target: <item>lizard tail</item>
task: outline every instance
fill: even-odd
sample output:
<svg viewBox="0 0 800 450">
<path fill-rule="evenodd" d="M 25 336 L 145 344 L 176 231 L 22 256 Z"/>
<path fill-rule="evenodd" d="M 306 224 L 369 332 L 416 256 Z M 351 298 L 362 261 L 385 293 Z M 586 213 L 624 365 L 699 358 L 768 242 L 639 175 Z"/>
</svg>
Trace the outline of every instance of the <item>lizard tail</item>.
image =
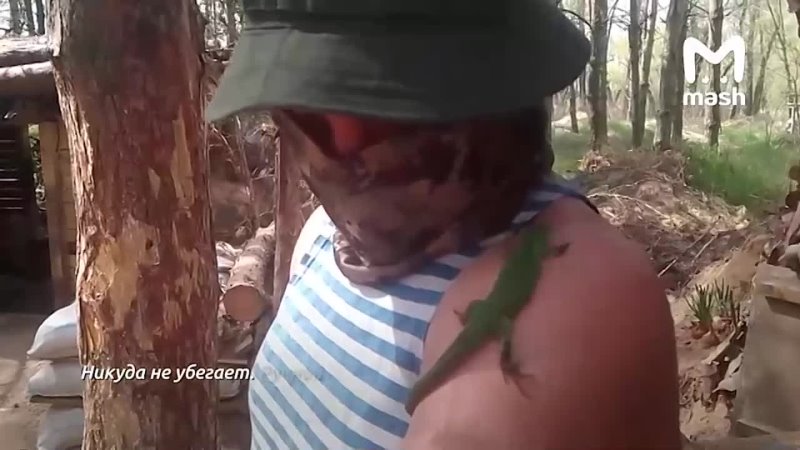
<svg viewBox="0 0 800 450">
<path fill-rule="evenodd" d="M 424 374 L 411 389 L 405 407 L 407 413 L 412 416 L 419 403 L 445 382 L 456 368 L 475 351 L 488 341 L 488 336 L 474 329 L 468 324 L 456 338 L 455 340 L 428 372 Z"/>
</svg>

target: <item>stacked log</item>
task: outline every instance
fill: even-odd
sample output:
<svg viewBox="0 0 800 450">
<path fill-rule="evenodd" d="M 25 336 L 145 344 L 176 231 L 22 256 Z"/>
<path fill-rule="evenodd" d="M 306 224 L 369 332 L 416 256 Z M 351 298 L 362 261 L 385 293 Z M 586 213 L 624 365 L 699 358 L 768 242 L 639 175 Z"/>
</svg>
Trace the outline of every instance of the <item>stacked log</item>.
<svg viewBox="0 0 800 450">
<path fill-rule="evenodd" d="M 50 61 L 51 52 L 45 39 L 40 37 L 33 38 L 12 38 L 0 40 L 0 97 L 53 97 L 57 94 L 53 74 L 53 67 Z"/>
</svg>

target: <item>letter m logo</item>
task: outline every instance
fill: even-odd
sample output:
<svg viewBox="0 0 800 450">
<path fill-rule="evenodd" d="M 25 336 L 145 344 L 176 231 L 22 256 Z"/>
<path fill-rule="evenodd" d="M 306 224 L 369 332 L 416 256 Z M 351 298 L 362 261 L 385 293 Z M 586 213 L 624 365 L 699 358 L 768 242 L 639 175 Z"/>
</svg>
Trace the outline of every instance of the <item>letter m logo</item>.
<svg viewBox="0 0 800 450">
<path fill-rule="evenodd" d="M 694 83 L 696 80 L 696 63 L 695 56 L 698 55 L 708 62 L 713 65 L 718 65 L 729 53 L 733 53 L 734 59 L 734 80 L 738 83 L 742 81 L 744 77 L 745 65 L 745 43 L 742 37 L 737 35 L 732 37 L 724 42 L 717 51 L 713 51 L 700 41 L 691 37 L 685 40 L 683 46 L 684 73 L 687 83 Z"/>
</svg>

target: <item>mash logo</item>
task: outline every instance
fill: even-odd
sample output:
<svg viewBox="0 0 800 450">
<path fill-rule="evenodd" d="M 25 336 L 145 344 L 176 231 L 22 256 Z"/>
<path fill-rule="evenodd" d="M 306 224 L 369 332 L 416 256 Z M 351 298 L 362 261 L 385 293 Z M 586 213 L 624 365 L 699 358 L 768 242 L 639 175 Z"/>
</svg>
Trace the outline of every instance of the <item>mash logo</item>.
<svg viewBox="0 0 800 450">
<path fill-rule="evenodd" d="M 714 52 L 699 40 L 691 37 L 684 41 L 683 48 L 684 74 L 686 82 L 690 84 L 697 82 L 697 74 L 696 55 L 712 65 L 719 65 L 729 54 L 733 54 L 733 79 L 737 84 L 743 81 L 745 73 L 745 40 L 740 36 L 733 36 L 727 40 Z M 711 91 L 699 92 L 684 92 L 683 103 L 687 106 L 717 106 L 746 105 L 745 95 L 735 87 L 731 92 L 717 92 Z M 703 84 L 708 85 L 709 81 L 708 77 L 703 77 Z M 720 81 L 724 84 L 727 80 L 723 77 Z"/>
</svg>

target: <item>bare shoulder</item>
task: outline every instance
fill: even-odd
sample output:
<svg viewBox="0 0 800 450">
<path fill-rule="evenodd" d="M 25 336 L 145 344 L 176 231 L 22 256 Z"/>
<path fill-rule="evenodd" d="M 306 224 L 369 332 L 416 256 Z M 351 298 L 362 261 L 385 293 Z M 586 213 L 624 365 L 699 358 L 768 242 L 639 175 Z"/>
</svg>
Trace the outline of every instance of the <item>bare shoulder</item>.
<svg viewBox="0 0 800 450">
<path fill-rule="evenodd" d="M 668 303 L 645 251 L 578 201 L 567 199 L 555 203 L 538 220 L 550 228 L 552 244 L 570 243 L 566 254 L 546 261 L 531 301 L 515 322 L 512 354 L 525 376 L 518 381 L 524 396 L 514 383 L 506 383 L 499 367 L 499 343 L 490 343 L 421 404 L 413 417 L 406 449 L 537 449 L 600 448 L 633 449 L 679 449 L 676 365 L 673 326 Z M 463 310 L 470 301 L 487 296 L 514 242 L 510 241 L 488 251 L 462 273 L 441 302 L 426 339 L 423 371 L 429 369 L 462 328 L 453 312 Z"/>
</svg>

